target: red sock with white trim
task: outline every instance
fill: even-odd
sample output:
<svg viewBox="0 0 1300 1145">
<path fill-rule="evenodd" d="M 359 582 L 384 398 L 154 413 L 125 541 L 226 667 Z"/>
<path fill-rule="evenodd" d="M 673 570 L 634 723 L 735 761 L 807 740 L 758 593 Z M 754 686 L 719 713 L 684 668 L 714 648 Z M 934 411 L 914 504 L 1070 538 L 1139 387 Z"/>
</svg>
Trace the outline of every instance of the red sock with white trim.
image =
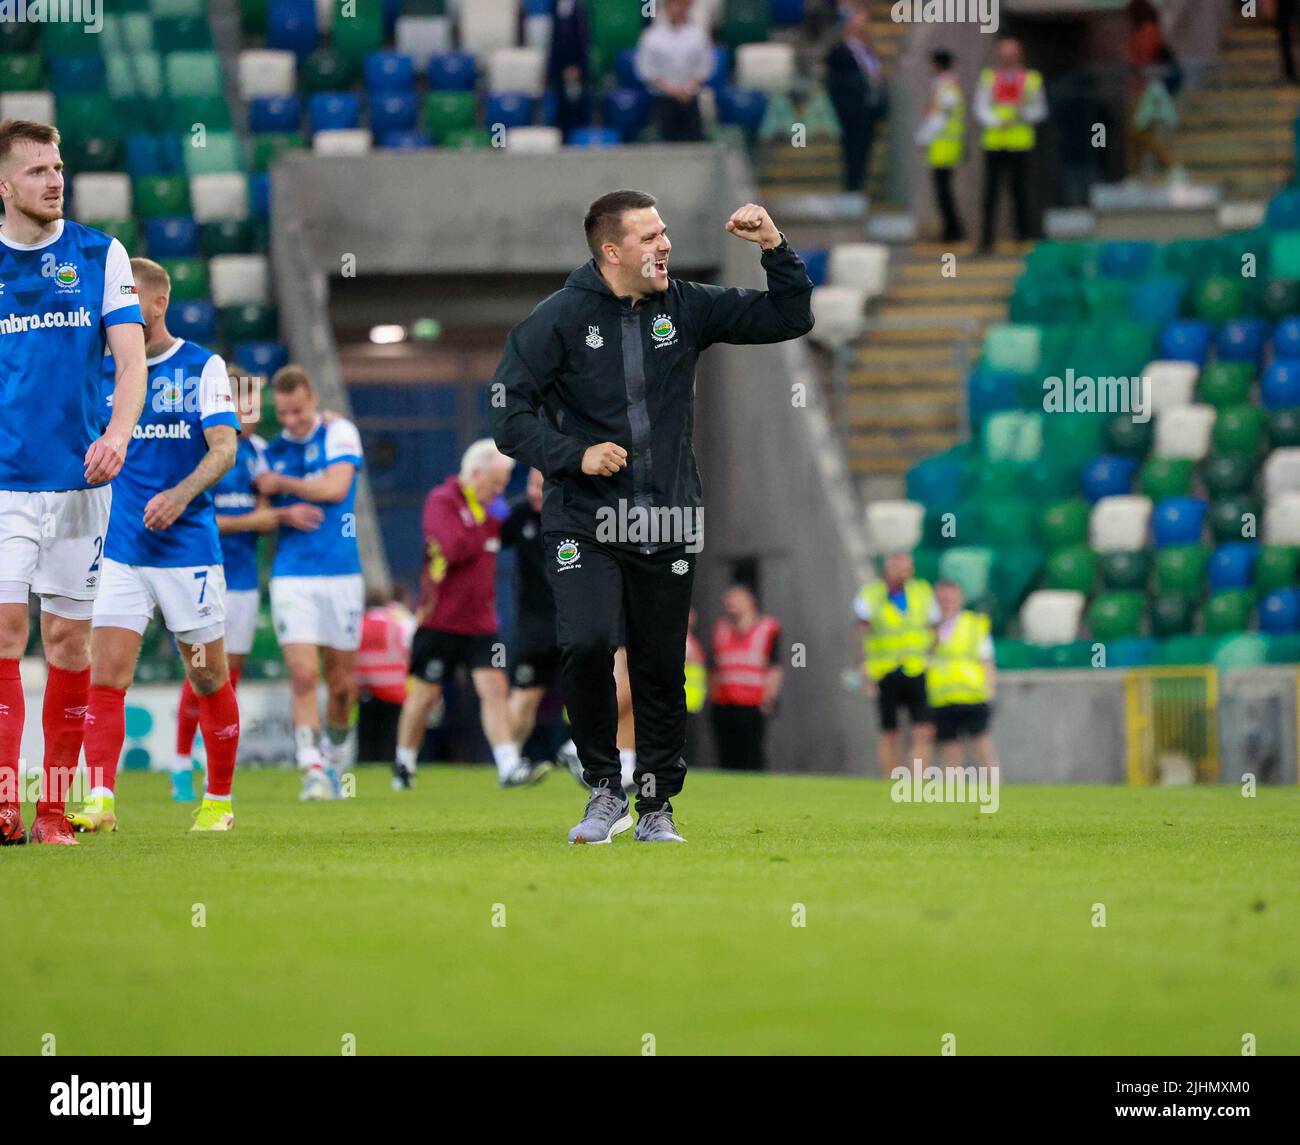
<svg viewBox="0 0 1300 1145">
<path fill-rule="evenodd" d="M 85 731 L 85 750 L 92 795 L 113 794 L 115 790 L 115 780 L 125 736 L 125 690 L 99 685 L 91 685 Z"/>
<path fill-rule="evenodd" d="M 198 697 L 200 723 L 207 752 L 207 778 L 205 798 L 228 800 L 231 795 L 240 731 L 238 704 L 233 686 L 229 680 L 218 691 L 210 695 Z"/>
<path fill-rule="evenodd" d="M 187 761 L 187 766 L 192 754 L 194 742 L 199 723 L 199 707 L 198 698 L 187 677 L 181 689 L 177 719 L 176 750 L 177 757 Z"/>
<path fill-rule="evenodd" d="M 70 671 L 49 665 L 43 707 L 42 722 L 45 746 L 43 791 L 37 807 L 37 814 L 63 813 L 72 780 L 75 775 L 82 747 L 90 686 L 91 672 L 90 667 L 77 671 Z"/>
</svg>

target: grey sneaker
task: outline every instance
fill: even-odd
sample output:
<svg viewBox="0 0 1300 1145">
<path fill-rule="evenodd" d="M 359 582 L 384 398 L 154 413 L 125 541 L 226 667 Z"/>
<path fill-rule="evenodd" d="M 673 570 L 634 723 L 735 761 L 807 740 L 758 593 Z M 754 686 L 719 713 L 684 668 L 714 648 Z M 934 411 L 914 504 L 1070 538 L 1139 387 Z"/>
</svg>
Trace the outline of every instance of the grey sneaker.
<svg viewBox="0 0 1300 1145">
<path fill-rule="evenodd" d="M 606 787 L 592 790 L 582 821 L 568 833 L 569 844 L 609 844 L 614 836 L 626 831 L 633 826 L 627 798 L 621 792 L 615 793 Z"/>
<path fill-rule="evenodd" d="M 671 805 L 665 804 L 662 808 L 641 814 L 635 828 L 634 837 L 635 841 L 687 843 L 683 836 L 677 833 L 673 819 Z"/>
<path fill-rule="evenodd" d="M 512 773 L 503 779 L 499 779 L 498 784 L 500 788 L 511 788 L 529 786 L 539 781 L 554 767 L 550 761 L 533 762 L 523 758 Z"/>
</svg>

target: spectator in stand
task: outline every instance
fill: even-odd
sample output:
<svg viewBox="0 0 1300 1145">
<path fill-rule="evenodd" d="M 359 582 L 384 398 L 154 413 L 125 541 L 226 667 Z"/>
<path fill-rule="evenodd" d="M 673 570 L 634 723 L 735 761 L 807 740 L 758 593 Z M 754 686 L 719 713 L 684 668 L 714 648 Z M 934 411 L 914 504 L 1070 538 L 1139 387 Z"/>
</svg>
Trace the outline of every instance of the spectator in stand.
<svg viewBox="0 0 1300 1145">
<path fill-rule="evenodd" d="M 589 77 L 590 37 L 586 9 L 586 0 L 556 0 L 547 65 L 547 86 L 556 96 L 556 125 L 567 138 L 574 129 L 587 126 L 591 120 L 591 101 Z"/>
<path fill-rule="evenodd" d="M 416 626 L 415 617 L 391 594 L 378 589 L 372 589 L 367 592 L 366 610 L 363 616 L 361 642 L 356 655 L 354 671 L 359 691 L 358 742 L 360 759 L 380 760 L 393 758 L 396 749 L 398 721 L 406 693 L 406 683 L 411 643 Z"/>
<path fill-rule="evenodd" d="M 708 32 L 690 19 L 691 0 L 666 0 L 664 14 L 642 33 L 636 51 L 635 64 L 637 75 L 655 96 L 656 119 L 661 139 L 667 142 L 699 142 L 705 138 L 699 102 L 699 92 L 714 68 L 714 54 Z"/>
<path fill-rule="evenodd" d="M 844 190 L 852 192 L 862 191 L 868 181 L 870 155 L 876 129 L 888 113 L 888 91 L 882 63 L 871 44 L 870 15 L 864 8 L 854 7 L 849 10 L 845 19 L 843 40 L 831 48 L 826 57 L 826 89 L 841 127 L 844 176 Z"/>
<path fill-rule="evenodd" d="M 1039 226 L 1031 216 L 1031 158 L 1036 145 L 1036 125 L 1047 117 L 1047 108 L 1041 73 L 1024 67 L 1021 44 L 1016 39 L 1004 39 L 997 46 L 997 68 L 987 68 L 981 73 L 974 114 L 983 129 L 982 141 L 985 157 L 985 170 L 980 253 L 991 253 L 996 212 L 1001 183 L 1009 180 L 1013 202 L 1016 237 L 1022 243 L 1038 237 Z"/>
<path fill-rule="evenodd" d="M 1172 57 L 1161 31 L 1158 13 L 1150 0 L 1130 0 L 1128 11 L 1131 27 L 1127 53 L 1130 72 L 1127 144 L 1127 170 L 1130 175 L 1140 176 L 1146 154 L 1153 156 L 1161 172 L 1170 170 L 1171 162 L 1163 131 L 1177 127 L 1177 116 L 1168 84 Z"/>
<path fill-rule="evenodd" d="M 753 588 L 737 582 L 727 589 L 723 599 L 724 617 L 718 620 L 713 631 L 712 716 L 719 766 L 725 769 L 760 771 L 766 768 L 763 743 L 766 721 L 774 712 L 783 677 L 779 649 L 780 625 L 775 619 L 761 614 Z"/>
<path fill-rule="evenodd" d="M 936 75 L 932 86 L 927 115 L 917 133 L 916 143 L 926 148 L 927 162 L 931 169 L 937 205 L 942 221 L 941 240 L 947 243 L 964 242 L 965 230 L 954 201 L 952 187 L 953 172 L 964 159 L 966 127 L 964 97 L 953 66 L 953 54 L 943 49 L 932 53 L 931 59 Z"/>
</svg>

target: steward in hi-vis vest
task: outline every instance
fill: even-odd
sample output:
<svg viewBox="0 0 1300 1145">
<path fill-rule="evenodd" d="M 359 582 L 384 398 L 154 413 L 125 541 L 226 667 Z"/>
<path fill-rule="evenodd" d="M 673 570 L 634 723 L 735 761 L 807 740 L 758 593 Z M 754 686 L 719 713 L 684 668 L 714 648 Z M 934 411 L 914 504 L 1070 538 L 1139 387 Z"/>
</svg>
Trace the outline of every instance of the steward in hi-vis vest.
<svg viewBox="0 0 1300 1145">
<path fill-rule="evenodd" d="M 965 609 L 962 589 L 953 581 L 940 580 L 934 588 L 940 612 L 927 677 L 928 698 L 933 715 L 941 765 L 945 767 L 962 766 L 964 757 L 964 737 L 970 737 L 977 761 L 981 766 L 997 767 L 996 755 L 988 729 L 996 676 L 990 619 L 987 615 Z"/>
<path fill-rule="evenodd" d="M 733 584 L 724 595 L 724 616 L 715 623 L 712 636 L 711 713 L 720 767 L 741 770 L 764 770 L 763 739 L 767 717 L 773 713 L 782 678 L 779 643 L 780 626 L 776 619 L 760 614 L 754 591 L 746 584 Z"/>
<path fill-rule="evenodd" d="M 927 162 L 931 169 L 937 207 L 942 221 L 941 241 L 954 243 L 964 241 L 965 231 L 954 201 L 952 186 L 953 172 L 965 159 L 966 119 L 965 100 L 953 66 L 953 55 L 940 49 L 932 54 L 931 61 L 936 72 L 926 118 L 918 129 L 916 143 L 926 148 Z"/>
</svg>

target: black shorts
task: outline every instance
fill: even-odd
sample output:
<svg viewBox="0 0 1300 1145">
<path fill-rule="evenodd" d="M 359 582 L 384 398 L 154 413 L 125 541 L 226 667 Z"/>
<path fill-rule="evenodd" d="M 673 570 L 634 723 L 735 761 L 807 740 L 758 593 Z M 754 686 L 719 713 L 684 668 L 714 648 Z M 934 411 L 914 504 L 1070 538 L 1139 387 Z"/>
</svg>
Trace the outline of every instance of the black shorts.
<svg viewBox="0 0 1300 1145">
<path fill-rule="evenodd" d="M 931 722 L 931 715 L 927 697 L 925 675 L 908 676 L 900 669 L 896 669 L 878 681 L 878 701 L 881 730 L 889 731 L 896 730 L 899 725 L 898 717 L 900 708 L 907 710 L 912 725 Z"/>
<path fill-rule="evenodd" d="M 953 742 L 964 735 L 977 736 L 987 731 L 990 718 L 990 710 L 987 702 L 973 704 L 956 704 L 937 706 L 932 709 L 936 732 L 936 743 Z"/>
<path fill-rule="evenodd" d="M 557 679 L 560 662 L 560 651 L 553 638 L 549 644 L 531 639 L 524 633 L 511 658 L 511 684 L 517 688 L 540 688 L 549 689 Z"/>
<path fill-rule="evenodd" d="M 463 665 L 470 671 L 482 668 L 504 667 L 492 662 L 500 644 L 498 634 L 470 635 L 446 632 L 422 626 L 416 631 L 413 641 L 410 662 L 410 674 L 428 684 L 442 684 L 453 676 L 458 666 Z"/>
</svg>

